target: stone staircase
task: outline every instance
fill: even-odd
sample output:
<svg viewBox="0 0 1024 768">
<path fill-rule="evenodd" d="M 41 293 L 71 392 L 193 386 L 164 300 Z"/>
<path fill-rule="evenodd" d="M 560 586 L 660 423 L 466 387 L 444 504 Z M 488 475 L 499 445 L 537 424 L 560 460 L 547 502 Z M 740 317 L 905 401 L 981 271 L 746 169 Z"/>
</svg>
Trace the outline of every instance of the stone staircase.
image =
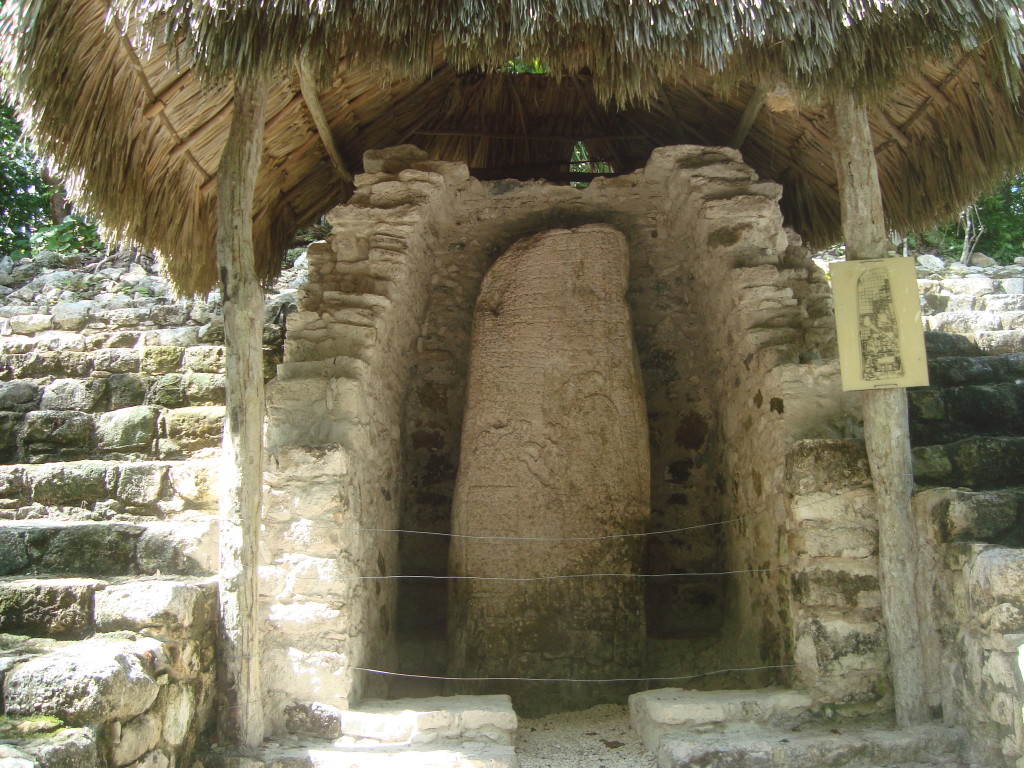
<svg viewBox="0 0 1024 768">
<path fill-rule="evenodd" d="M 308 711 L 301 712 L 304 722 L 291 722 L 295 734 L 285 740 L 268 742 L 256 758 L 238 757 L 215 751 L 207 757 L 207 764 L 214 768 L 252 768 L 254 762 L 269 768 L 286 764 L 298 768 L 503 768 L 519 768 L 513 744 L 517 728 L 517 718 L 508 695 L 484 695 L 365 701 L 356 709 L 341 712 L 322 706 L 311 723 Z M 310 739 L 303 732 L 330 733 L 330 738 Z"/>
<path fill-rule="evenodd" d="M 217 300 L 173 300 L 149 261 L 69 269 L 60 257 L 45 254 L 29 263 L 0 262 L 0 382 L 0 648 L 0 763 L 6 768 L 164 768 L 187 764 L 213 719 L 217 544 L 217 467 L 224 406 L 223 350 Z M 269 370 L 279 355 L 282 314 L 290 298 L 285 294 L 270 302 L 265 337 Z"/>
<path fill-rule="evenodd" d="M 854 768 L 940 766 L 944 768 L 961 768 L 967 764 L 959 757 L 964 748 L 964 733 L 936 724 L 896 730 L 891 723 L 872 719 L 830 722 L 811 712 L 812 699 L 804 693 L 781 689 L 705 691 L 663 689 L 636 694 L 629 698 L 632 724 L 649 750 L 657 755 L 659 768 L 820 768 L 824 766 L 847 766 Z"/>
</svg>

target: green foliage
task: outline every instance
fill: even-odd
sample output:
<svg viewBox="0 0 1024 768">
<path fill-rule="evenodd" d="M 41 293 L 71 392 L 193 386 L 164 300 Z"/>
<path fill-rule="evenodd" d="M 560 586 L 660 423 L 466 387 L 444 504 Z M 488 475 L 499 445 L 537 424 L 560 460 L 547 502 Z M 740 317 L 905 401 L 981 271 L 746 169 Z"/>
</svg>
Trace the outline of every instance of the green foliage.
<svg viewBox="0 0 1024 768">
<path fill-rule="evenodd" d="M 34 250 L 40 249 L 62 253 L 70 253 L 102 250 L 104 246 L 100 238 L 94 223 L 79 215 L 72 214 L 65 217 L 61 223 L 44 225 L 33 233 L 30 239 L 31 245 Z"/>
<path fill-rule="evenodd" d="M 6 254 L 17 260 L 31 256 L 32 252 L 41 249 L 61 253 L 101 250 L 103 246 L 94 223 L 79 215 L 69 215 L 58 223 L 51 222 L 50 198 L 54 191 L 43 180 L 42 170 L 36 157 L 30 152 L 21 135 L 21 127 L 10 105 L 0 102 L 0 254 Z"/>
<path fill-rule="evenodd" d="M 543 62 L 536 58 L 528 59 L 521 56 L 518 56 L 508 61 L 500 71 L 516 74 L 547 74 L 549 70 Z"/>
<path fill-rule="evenodd" d="M 29 151 L 21 137 L 21 127 L 9 105 L 0 103 L 0 253 L 10 254 L 15 259 L 28 255 L 31 246 L 30 235 L 35 227 L 46 221 L 49 210 L 49 191 L 43 182 L 36 158 Z"/>
<path fill-rule="evenodd" d="M 974 251 L 983 253 L 1004 264 L 1011 264 L 1014 258 L 1024 254 L 1024 173 L 1010 178 L 992 193 L 979 199 L 976 204 L 977 217 L 984 229 Z M 955 222 L 939 228 L 940 241 L 936 243 L 945 256 L 959 257 L 963 241 L 963 232 L 960 222 Z M 926 240 L 931 233 L 923 233 Z"/>
</svg>

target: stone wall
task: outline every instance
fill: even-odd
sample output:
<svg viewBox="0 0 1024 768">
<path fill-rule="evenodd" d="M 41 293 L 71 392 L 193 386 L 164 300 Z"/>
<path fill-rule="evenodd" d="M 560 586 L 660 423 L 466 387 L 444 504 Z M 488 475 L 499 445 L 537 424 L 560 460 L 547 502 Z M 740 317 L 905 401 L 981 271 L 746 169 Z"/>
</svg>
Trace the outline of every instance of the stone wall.
<svg viewBox="0 0 1024 768">
<path fill-rule="evenodd" d="M 423 162 L 422 154 L 368 154 L 353 198 L 327 216 L 333 231 L 328 242 L 310 247 L 308 283 L 300 293 L 297 312 L 289 316 L 284 361 L 268 391 L 269 470 L 265 508 L 263 590 L 270 604 L 265 663 L 269 723 L 272 730 L 317 731 L 318 712 L 330 712 L 329 720 L 360 698 L 384 691 L 386 679 L 350 671 L 351 666 L 393 669 L 397 587 L 385 577 L 399 573 L 397 533 L 404 494 L 402 467 L 402 408 L 434 268 L 434 232 L 451 210 L 451 187 L 468 177 L 464 167 Z"/>
<path fill-rule="evenodd" d="M 0 439 L 0 540 L 0 696 L 5 717 L 0 725 L 0 758 L 26 768 L 166 768 L 191 764 L 194 750 L 209 741 L 213 728 L 218 527 L 216 487 L 224 396 L 222 332 L 217 294 L 200 299 L 174 299 L 151 257 L 132 253 L 94 254 L 83 265 L 81 257 L 41 253 L 17 264 L 0 259 Z M 284 283 L 269 293 L 263 330 L 268 371 L 280 357 L 283 320 L 293 296 Z"/>
<path fill-rule="evenodd" d="M 130 583 L 110 583 L 93 579 L 68 579 L 60 581 L 20 582 L 14 589 L 5 586 L 2 593 L 4 614 L 18 613 L 15 604 L 46 620 L 47 627 L 33 626 L 33 631 L 61 636 L 69 622 L 99 633 L 82 642 L 64 643 L 6 635 L 0 642 L 0 679 L 5 719 L 0 724 L 0 758 L 11 765 L 74 766 L 81 768 L 167 768 L 190 765 L 197 740 L 212 717 L 214 686 L 214 634 L 216 610 L 216 580 L 137 580 Z"/>
<path fill-rule="evenodd" d="M 336 228 L 329 245 L 312 251 L 310 287 L 290 321 L 285 361 L 270 394 L 272 466 L 267 516 L 277 524 L 264 580 L 276 637 L 268 656 L 268 680 L 277 664 L 288 673 L 277 679 L 275 712 L 320 701 L 339 708 L 360 694 L 360 679 L 347 679 L 345 668 L 396 661 L 399 670 L 423 674 L 445 674 L 447 597 L 445 581 L 367 582 L 362 577 L 385 575 L 446 576 L 449 570 L 446 538 L 416 534 L 395 535 L 364 530 L 374 528 L 449 533 L 464 406 L 472 312 L 483 276 L 496 257 L 518 238 L 549 228 L 607 222 L 625 234 L 630 254 L 629 301 L 648 409 L 652 471 L 651 532 L 687 527 L 686 531 L 650 538 L 644 569 L 673 576 L 647 580 L 649 674 L 696 674 L 736 662 L 779 664 L 790 652 L 786 522 L 782 485 L 787 440 L 819 423 L 806 409 L 825 396 L 836 372 L 812 358 L 828 353 L 832 332 L 827 286 L 805 252 L 782 230 L 776 185 L 759 181 L 731 150 L 681 147 L 657 150 L 646 169 L 630 176 L 596 181 L 584 189 L 514 181 L 478 182 L 459 164 L 428 162 L 411 147 L 372 155 L 352 203 L 331 215 Z M 835 429 L 847 429 L 848 413 L 836 413 Z M 730 577 L 694 575 L 725 570 L 741 571 Z M 723 677 L 706 685 L 731 684 Z"/>
</svg>

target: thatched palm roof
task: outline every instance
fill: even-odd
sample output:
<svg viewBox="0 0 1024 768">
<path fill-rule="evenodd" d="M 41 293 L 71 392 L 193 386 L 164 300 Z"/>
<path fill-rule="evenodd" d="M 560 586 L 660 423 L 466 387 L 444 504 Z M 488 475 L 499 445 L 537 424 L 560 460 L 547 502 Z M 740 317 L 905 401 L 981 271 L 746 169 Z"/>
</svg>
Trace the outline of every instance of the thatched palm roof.
<svg viewBox="0 0 1024 768">
<path fill-rule="evenodd" d="M 165 254 L 170 274 L 183 292 L 203 291 L 214 285 L 215 177 L 231 114 L 230 74 L 237 71 L 274 73 L 267 109 L 264 158 L 257 182 L 255 232 L 259 269 L 269 278 L 295 230 L 346 198 L 350 185 L 332 164 L 299 87 L 298 61 L 317 71 L 320 103 L 345 166 L 358 172 L 364 149 L 414 142 L 439 159 L 465 160 L 480 175 L 563 178 L 572 145 L 582 138 L 592 155 L 624 173 L 641 166 L 654 146 L 677 143 L 729 144 L 740 137 L 743 154 L 761 175 L 782 182 L 787 220 L 815 244 L 839 237 L 837 196 L 827 93 L 847 87 L 874 101 L 871 113 L 889 222 L 897 230 L 947 217 L 1009 169 L 1024 165 L 1024 124 L 1017 106 L 1024 3 L 977 0 L 717 0 L 380 0 L 376 2 L 265 0 L 219 3 L 208 0 L 7 0 L 4 10 L 4 57 L 10 83 L 38 141 L 110 229 Z M 498 75 L 494 67 L 522 51 L 540 57 L 561 77 Z M 780 84 L 801 98 L 781 105 L 762 96 Z M 737 130 L 745 115 L 754 119 L 749 133 Z"/>
</svg>

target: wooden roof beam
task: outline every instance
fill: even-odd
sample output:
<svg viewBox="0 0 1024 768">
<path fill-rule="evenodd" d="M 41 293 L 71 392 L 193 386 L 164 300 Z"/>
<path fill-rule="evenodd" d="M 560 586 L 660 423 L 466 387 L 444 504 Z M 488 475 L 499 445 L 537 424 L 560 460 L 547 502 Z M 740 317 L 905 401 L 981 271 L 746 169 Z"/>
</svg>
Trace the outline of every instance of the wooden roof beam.
<svg viewBox="0 0 1024 768">
<path fill-rule="evenodd" d="M 300 59 L 297 64 L 301 92 L 324 147 L 334 167 L 344 182 L 351 184 L 354 180 L 351 172 L 347 169 L 332 135 L 328 119 L 319 100 L 319 96 L 312 70 L 306 60 Z"/>
<path fill-rule="evenodd" d="M 738 122 L 729 146 L 735 149 L 739 149 L 746 139 L 767 99 L 768 89 L 760 85 L 755 88 L 742 113 Z"/>
</svg>

